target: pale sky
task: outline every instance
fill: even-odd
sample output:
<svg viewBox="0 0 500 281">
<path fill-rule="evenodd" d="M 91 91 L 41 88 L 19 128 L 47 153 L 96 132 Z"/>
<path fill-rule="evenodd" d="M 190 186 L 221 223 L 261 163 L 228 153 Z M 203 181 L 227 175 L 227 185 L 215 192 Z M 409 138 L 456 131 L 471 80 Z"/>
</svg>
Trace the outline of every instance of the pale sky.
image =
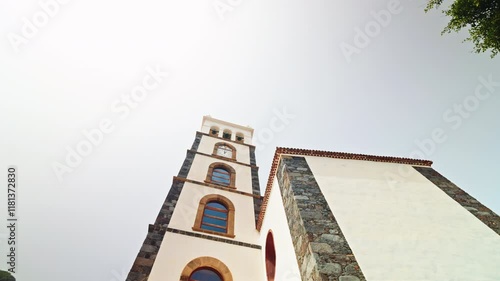
<svg viewBox="0 0 500 281">
<path fill-rule="evenodd" d="M 148 0 L 136 1 L 56 0 L 26 1 L 6 0 L 0 2 L 0 154 L 0 179 L 4 184 L 0 197 L 0 218 L 6 223 L 6 190 L 7 166 L 18 166 L 18 261 L 16 278 L 23 281 L 51 280 L 56 281 L 123 281 L 146 236 L 148 224 L 153 222 L 195 136 L 205 115 L 254 128 L 262 193 L 276 146 L 405 157 L 420 157 L 434 161 L 434 168 L 495 212 L 500 213 L 499 168 L 500 112 L 500 83 L 499 58 L 491 59 L 488 54 L 474 54 L 470 43 L 461 43 L 467 34 L 439 35 L 448 19 L 436 10 L 425 15 L 423 0 L 325 1 L 284 0 L 270 1 L 244 0 L 165 1 Z M 67 148 L 74 149 L 86 138 L 83 132 L 95 130 L 104 122 L 105 136 L 59 181 L 53 163 L 66 164 Z M 5 253 L 7 229 L 0 229 L 0 249 Z M 282 126 L 273 126 L 273 120 L 285 111 L 288 116 Z M 136 101 L 127 101 L 132 91 L 138 97 Z M 8 268 L 2 253 L 0 269 Z"/>
</svg>

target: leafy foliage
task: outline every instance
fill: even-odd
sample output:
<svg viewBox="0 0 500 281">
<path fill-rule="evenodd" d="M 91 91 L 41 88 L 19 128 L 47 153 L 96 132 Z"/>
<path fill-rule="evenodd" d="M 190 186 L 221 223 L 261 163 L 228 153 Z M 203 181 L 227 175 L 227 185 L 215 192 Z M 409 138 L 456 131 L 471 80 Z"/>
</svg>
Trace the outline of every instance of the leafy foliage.
<svg viewBox="0 0 500 281">
<path fill-rule="evenodd" d="M 15 281 L 15 279 L 9 272 L 0 270 L 0 281 Z"/>
<path fill-rule="evenodd" d="M 492 58 L 500 52 L 500 0 L 455 0 L 448 9 L 442 12 L 452 18 L 441 34 L 448 33 L 453 31 L 457 32 L 463 28 L 468 27 L 470 36 L 464 41 L 470 41 L 475 44 L 474 51 L 478 53 L 490 50 Z M 439 8 L 444 0 L 429 0 L 425 11 L 427 12 L 434 8 Z"/>
</svg>

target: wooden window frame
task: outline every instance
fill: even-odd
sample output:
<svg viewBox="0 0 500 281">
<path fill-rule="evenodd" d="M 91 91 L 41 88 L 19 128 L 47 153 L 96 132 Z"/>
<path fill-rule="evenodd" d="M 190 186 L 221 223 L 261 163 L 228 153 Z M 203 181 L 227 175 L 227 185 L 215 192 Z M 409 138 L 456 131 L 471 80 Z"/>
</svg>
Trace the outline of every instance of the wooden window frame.
<svg viewBox="0 0 500 281">
<path fill-rule="evenodd" d="M 223 186 L 230 186 L 231 172 L 226 169 L 222 167 L 215 167 L 212 172 L 212 174 L 211 179 L 212 183 L 217 184 Z"/>
<path fill-rule="evenodd" d="M 229 165 L 219 162 L 215 162 L 210 165 L 207 174 L 205 181 L 207 183 L 215 184 L 219 186 L 222 186 L 232 188 L 236 188 L 235 185 L 235 178 L 236 176 L 235 169 Z M 228 186 L 223 185 L 219 183 L 212 181 L 212 175 L 215 168 L 221 168 L 225 169 L 229 172 L 230 176 L 230 182 Z"/>
<path fill-rule="evenodd" d="M 180 281 L 188 281 L 193 272 L 197 270 L 202 268 L 206 268 L 211 269 L 215 271 L 219 274 L 223 281 L 233 281 L 232 275 L 228 267 L 221 261 L 217 259 L 212 257 L 205 256 L 203 257 L 199 257 L 191 261 L 186 265 L 181 274 Z"/>
<path fill-rule="evenodd" d="M 221 195 L 214 194 L 210 194 L 205 196 L 201 199 L 199 204 L 195 221 L 192 230 L 217 235 L 219 235 L 231 238 L 235 238 L 234 231 L 234 225 L 235 211 L 234 204 L 227 198 Z M 206 205 L 210 202 L 215 202 L 225 205 L 228 211 L 227 216 L 227 224 L 226 233 L 214 231 L 209 230 L 201 228 L 204 212 Z"/>
<path fill-rule="evenodd" d="M 232 145 L 228 143 L 224 142 L 219 142 L 215 144 L 214 147 L 212 155 L 214 156 L 226 158 L 236 161 L 236 155 L 237 151 L 235 147 Z M 217 153 L 218 149 L 221 146 L 226 146 L 230 148 L 232 150 L 232 154 L 231 158 L 226 157 L 218 155 Z"/>
<path fill-rule="evenodd" d="M 208 270 L 215 273 L 222 281 L 224 280 L 220 273 L 215 269 L 210 267 L 208 267 L 204 266 L 206 267 L 200 267 L 196 269 L 193 271 L 188 279 L 190 281 L 199 281 L 201 280 L 196 280 L 192 278 L 192 276 L 196 271 L 201 270 Z"/>
<path fill-rule="evenodd" d="M 225 209 L 221 209 L 211 206 L 205 206 L 201 222 L 201 224 L 200 228 L 206 230 L 208 230 L 202 226 L 207 226 L 212 227 L 223 230 L 219 232 L 223 233 L 227 233 L 228 227 L 228 215 L 229 211 L 226 206 L 222 204 L 218 201 L 210 201 L 206 204 L 215 203 L 219 204 L 223 206 L 224 206 Z M 204 218 L 211 218 L 222 221 L 225 221 L 225 225 L 224 227 L 206 222 L 203 221 Z M 221 213 L 221 214 L 225 214 L 225 217 L 221 217 L 213 215 L 206 214 L 206 210 L 209 210 Z"/>
</svg>

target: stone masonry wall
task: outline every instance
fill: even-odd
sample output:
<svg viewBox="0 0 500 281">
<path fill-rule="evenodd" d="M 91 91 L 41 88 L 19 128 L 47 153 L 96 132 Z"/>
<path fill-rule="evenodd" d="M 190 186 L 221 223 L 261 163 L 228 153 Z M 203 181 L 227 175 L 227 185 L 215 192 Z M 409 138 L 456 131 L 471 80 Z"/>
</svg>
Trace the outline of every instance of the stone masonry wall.
<svg viewBox="0 0 500 281">
<path fill-rule="evenodd" d="M 260 188 L 258 174 L 258 168 L 256 167 L 252 167 L 251 169 L 252 183 L 252 194 L 260 196 Z M 254 206 L 255 222 L 257 223 L 261 209 L 262 199 L 261 197 L 258 198 L 254 197 Z M 250 164 L 254 166 L 256 165 L 255 148 L 256 147 L 251 146 L 249 147 L 250 151 Z"/>
<path fill-rule="evenodd" d="M 415 169 L 433 183 L 476 217 L 498 234 L 500 235 L 500 217 L 495 213 L 464 191 L 450 181 L 432 168 L 420 167 L 414 167 Z"/>
<path fill-rule="evenodd" d="M 345 238 L 304 157 L 282 156 L 278 167 L 277 176 L 287 219 L 293 242 L 302 280 L 313 281 L 361 281 L 366 280 Z"/>
<path fill-rule="evenodd" d="M 159 212 L 154 224 L 149 225 L 147 237 L 146 237 L 126 280 L 127 281 L 144 281 L 148 278 L 159 250 L 160 246 L 166 231 L 181 192 L 184 185 L 184 181 L 176 181 L 174 180 L 167 196 Z M 185 160 L 178 174 L 178 178 L 186 178 L 190 169 L 201 139 L 202 134 L 198 133 L 192 146 L 192 150 L 188 150 Z"/>
</svg>

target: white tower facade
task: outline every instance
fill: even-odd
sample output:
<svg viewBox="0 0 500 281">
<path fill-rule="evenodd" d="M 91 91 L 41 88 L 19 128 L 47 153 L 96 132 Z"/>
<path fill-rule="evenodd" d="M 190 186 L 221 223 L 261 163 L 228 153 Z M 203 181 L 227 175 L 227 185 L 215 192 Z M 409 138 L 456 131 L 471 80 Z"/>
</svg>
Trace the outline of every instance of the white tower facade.
<svg viewBox="0 0 500 281">
<path fill-rule="evenodd" d="M 156 281 L 203 280 L 217 281 L 246 280 L 265 280 L 263 253 L 260 244 L 260 235 L 256 228 L 256 222 L 260 208 L 261 198 L 255 159 L 255 148 L 251 143 L 254 129 L 205 116 L 202 123 L 201 131 L 197 132 L 193 146 L 188 151 L 186 159 L 178 175 L 174 177 L 171 189 L 154 224 L 149 226 L 149 233 L 138 255 L 127 280 L 141 281 L 143 280 Z"/>
</svg>

